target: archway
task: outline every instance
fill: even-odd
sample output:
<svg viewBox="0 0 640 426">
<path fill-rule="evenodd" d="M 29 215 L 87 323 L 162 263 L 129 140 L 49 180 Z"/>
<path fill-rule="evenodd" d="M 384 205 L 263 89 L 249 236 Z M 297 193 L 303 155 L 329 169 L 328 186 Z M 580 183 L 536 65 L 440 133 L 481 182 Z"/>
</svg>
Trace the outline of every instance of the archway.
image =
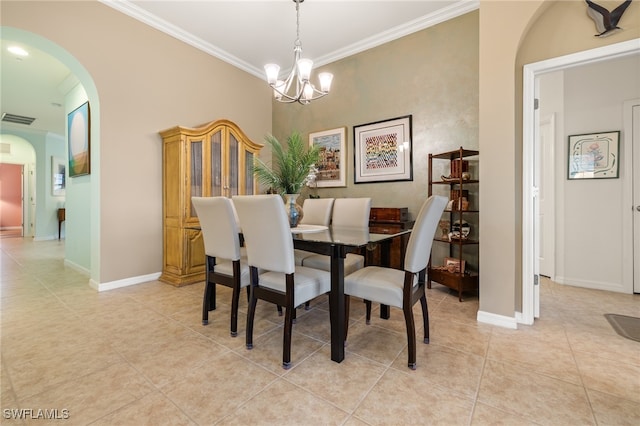
<svg viewBox="0 0 640 426">
<path fill-rule="evenodd" d="M 11 27 L 2 27 L 2 39 L 10 40 L 39 49 L 49 54 L 67 66 L 76 77 L 84 89 L 84 93 L 91 106 L 91 127 L 90 132 L 92 157 L 91 162 L 91 174 L 85 179 L 83 191 L 74 191 L 72 186 L 67 186 L 66 197 L 67 219 L 67 240 L 65 258 L 65 263 L 88 272 L 92 283 L 100 282 L 100 151 L 100 103 L 97 89 L 91 76 L 85 67 L 69 52 L 55 43 L 37 34 Z M 82 229 L 76 232 L 73 229 L 73 216 L 85 218 L 89 222 L 85 222 L 86 229 Z M 75 253 L 83 253 L 87 260 L 76 261 L 73 257 Z"/>
</svg>

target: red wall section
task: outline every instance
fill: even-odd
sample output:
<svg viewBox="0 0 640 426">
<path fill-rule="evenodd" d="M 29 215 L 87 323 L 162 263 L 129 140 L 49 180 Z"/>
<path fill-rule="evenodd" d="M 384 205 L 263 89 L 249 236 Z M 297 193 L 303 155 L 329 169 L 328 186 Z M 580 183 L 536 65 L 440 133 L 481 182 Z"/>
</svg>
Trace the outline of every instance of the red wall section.
<svg viewBox="0 0 640 426">
<path fill-rule="evenodd" d="M 22 171 L 23 165 L 0 163 L 0 228 L 14 227 L 18 227 L 22 226 Z"/>
</svg>

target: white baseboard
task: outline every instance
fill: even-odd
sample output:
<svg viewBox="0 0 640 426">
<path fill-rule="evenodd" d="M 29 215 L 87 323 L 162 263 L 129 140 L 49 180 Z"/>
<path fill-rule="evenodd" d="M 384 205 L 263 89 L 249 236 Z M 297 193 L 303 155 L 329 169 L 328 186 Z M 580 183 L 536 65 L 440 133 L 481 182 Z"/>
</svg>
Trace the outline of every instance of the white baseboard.
<svg viewBox="0 0 640 426">
<path fill-rule="evenodd" d="M 522 312 L 516 312 L 515 317 L 516 320 L 518 324 L 531 325 L 533 325 L 533 320 L 530 322 L 525 320 Z"/>
<path fill-rule="evenodd" d="M 621 283 L 604 282 L 598 281 L 593 281 L 581 279 L 577 279 L 558 275 L 556 278 L 555 283 L 559 284 L 592 289 L 616 292 L 623 293 L 630 293 L 624 287 Z"/>
<path fill-rule="evenodd" d="M 511 329 L 517 329 L 517 321 L 515 317 L 510 317 L 504 316 L 482 311 L 478 311 L 477 316 L 477 321 L 479 322 Z"/>
<path fill-rule="evenodd" d="M 139 284 L 145 282 L 153 281 L 158 280 L 161 275 L 161 272 L 145 275 L 127 278 L 119 280 L 103 283 L 99 283 L 93 280 L 90 280 L 90 286 L 95 289 L 99 292 L 111 290 L 119 288 L 126 287 Z"/>
<path fill-rule="evenodd" d="M 56 240 L 58 239 L 57 235 L 50 235 L 46 236 L 35 236 L 33 237 L 35 242 L 44 241 Z M 61 239 L 64 240 L 64 238 Z"/>
<path fill-rule="evenodd" d="M 67 259 L 64 259 L 64 265 L 86 274 L 90 276 L 90 270 Z"/>
</svg>

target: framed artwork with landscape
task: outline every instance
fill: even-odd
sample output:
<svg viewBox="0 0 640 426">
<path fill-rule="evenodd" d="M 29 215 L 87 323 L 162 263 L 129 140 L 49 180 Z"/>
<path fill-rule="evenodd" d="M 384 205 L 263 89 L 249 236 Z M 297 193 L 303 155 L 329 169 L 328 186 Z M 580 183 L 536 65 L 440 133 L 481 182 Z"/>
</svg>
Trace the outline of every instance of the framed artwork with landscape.
<svg viewBox="0 0 640 426">
<path fill-rule="evenodd" d="M 413 181 L 412 170 L 412 115 L 360 125 L 354 127 L 354 180 L 356 184 L 361 183 L 388 182 L 393 181 Z"/>
<path fill-rule="evenodd" d="M 69 177 L 73 177 L 90 174 L 90 115 L 89 102 L 86 102 L 68 114 L 68 166 Z"/>
<path fill-rule="evenodd" d="M 346 187 L 346 126 L 334 129 L 310 133 L 309 136 L 309 146 L 319 146 L 319 160 L 316 166 L 318 170 L 316 177 L 315 183 L 317 187 Z"/>
</svg>

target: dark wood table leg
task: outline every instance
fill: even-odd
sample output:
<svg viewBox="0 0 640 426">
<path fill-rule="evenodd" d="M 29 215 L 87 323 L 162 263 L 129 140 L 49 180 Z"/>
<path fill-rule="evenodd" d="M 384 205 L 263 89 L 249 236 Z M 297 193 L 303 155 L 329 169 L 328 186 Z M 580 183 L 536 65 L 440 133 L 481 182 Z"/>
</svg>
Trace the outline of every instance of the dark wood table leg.
<svg viewBox="0 0 640 426">
<path fill-rule="evenodd" d="M 384 241 L 380 243 L 381 247 L 381 251 L 380 262 L 381 266 L 390 267 L 391 261 L 391 249 L 390 251 L 392 240 L 390 239 Z M 390 319 L 390 306 L 381 304 L 380 307 L 380 319 Z"/>
<path fill-rule="evenodd" d="M 346 255 L 338 246 L 332 246 L 331 251 L 331 282 L 330 303 L 331 344 L 331 359 L 336 362 L 341 363 L 344 359 L 345 315 L 344 278 L 344 259 Z"/>
</svg>

